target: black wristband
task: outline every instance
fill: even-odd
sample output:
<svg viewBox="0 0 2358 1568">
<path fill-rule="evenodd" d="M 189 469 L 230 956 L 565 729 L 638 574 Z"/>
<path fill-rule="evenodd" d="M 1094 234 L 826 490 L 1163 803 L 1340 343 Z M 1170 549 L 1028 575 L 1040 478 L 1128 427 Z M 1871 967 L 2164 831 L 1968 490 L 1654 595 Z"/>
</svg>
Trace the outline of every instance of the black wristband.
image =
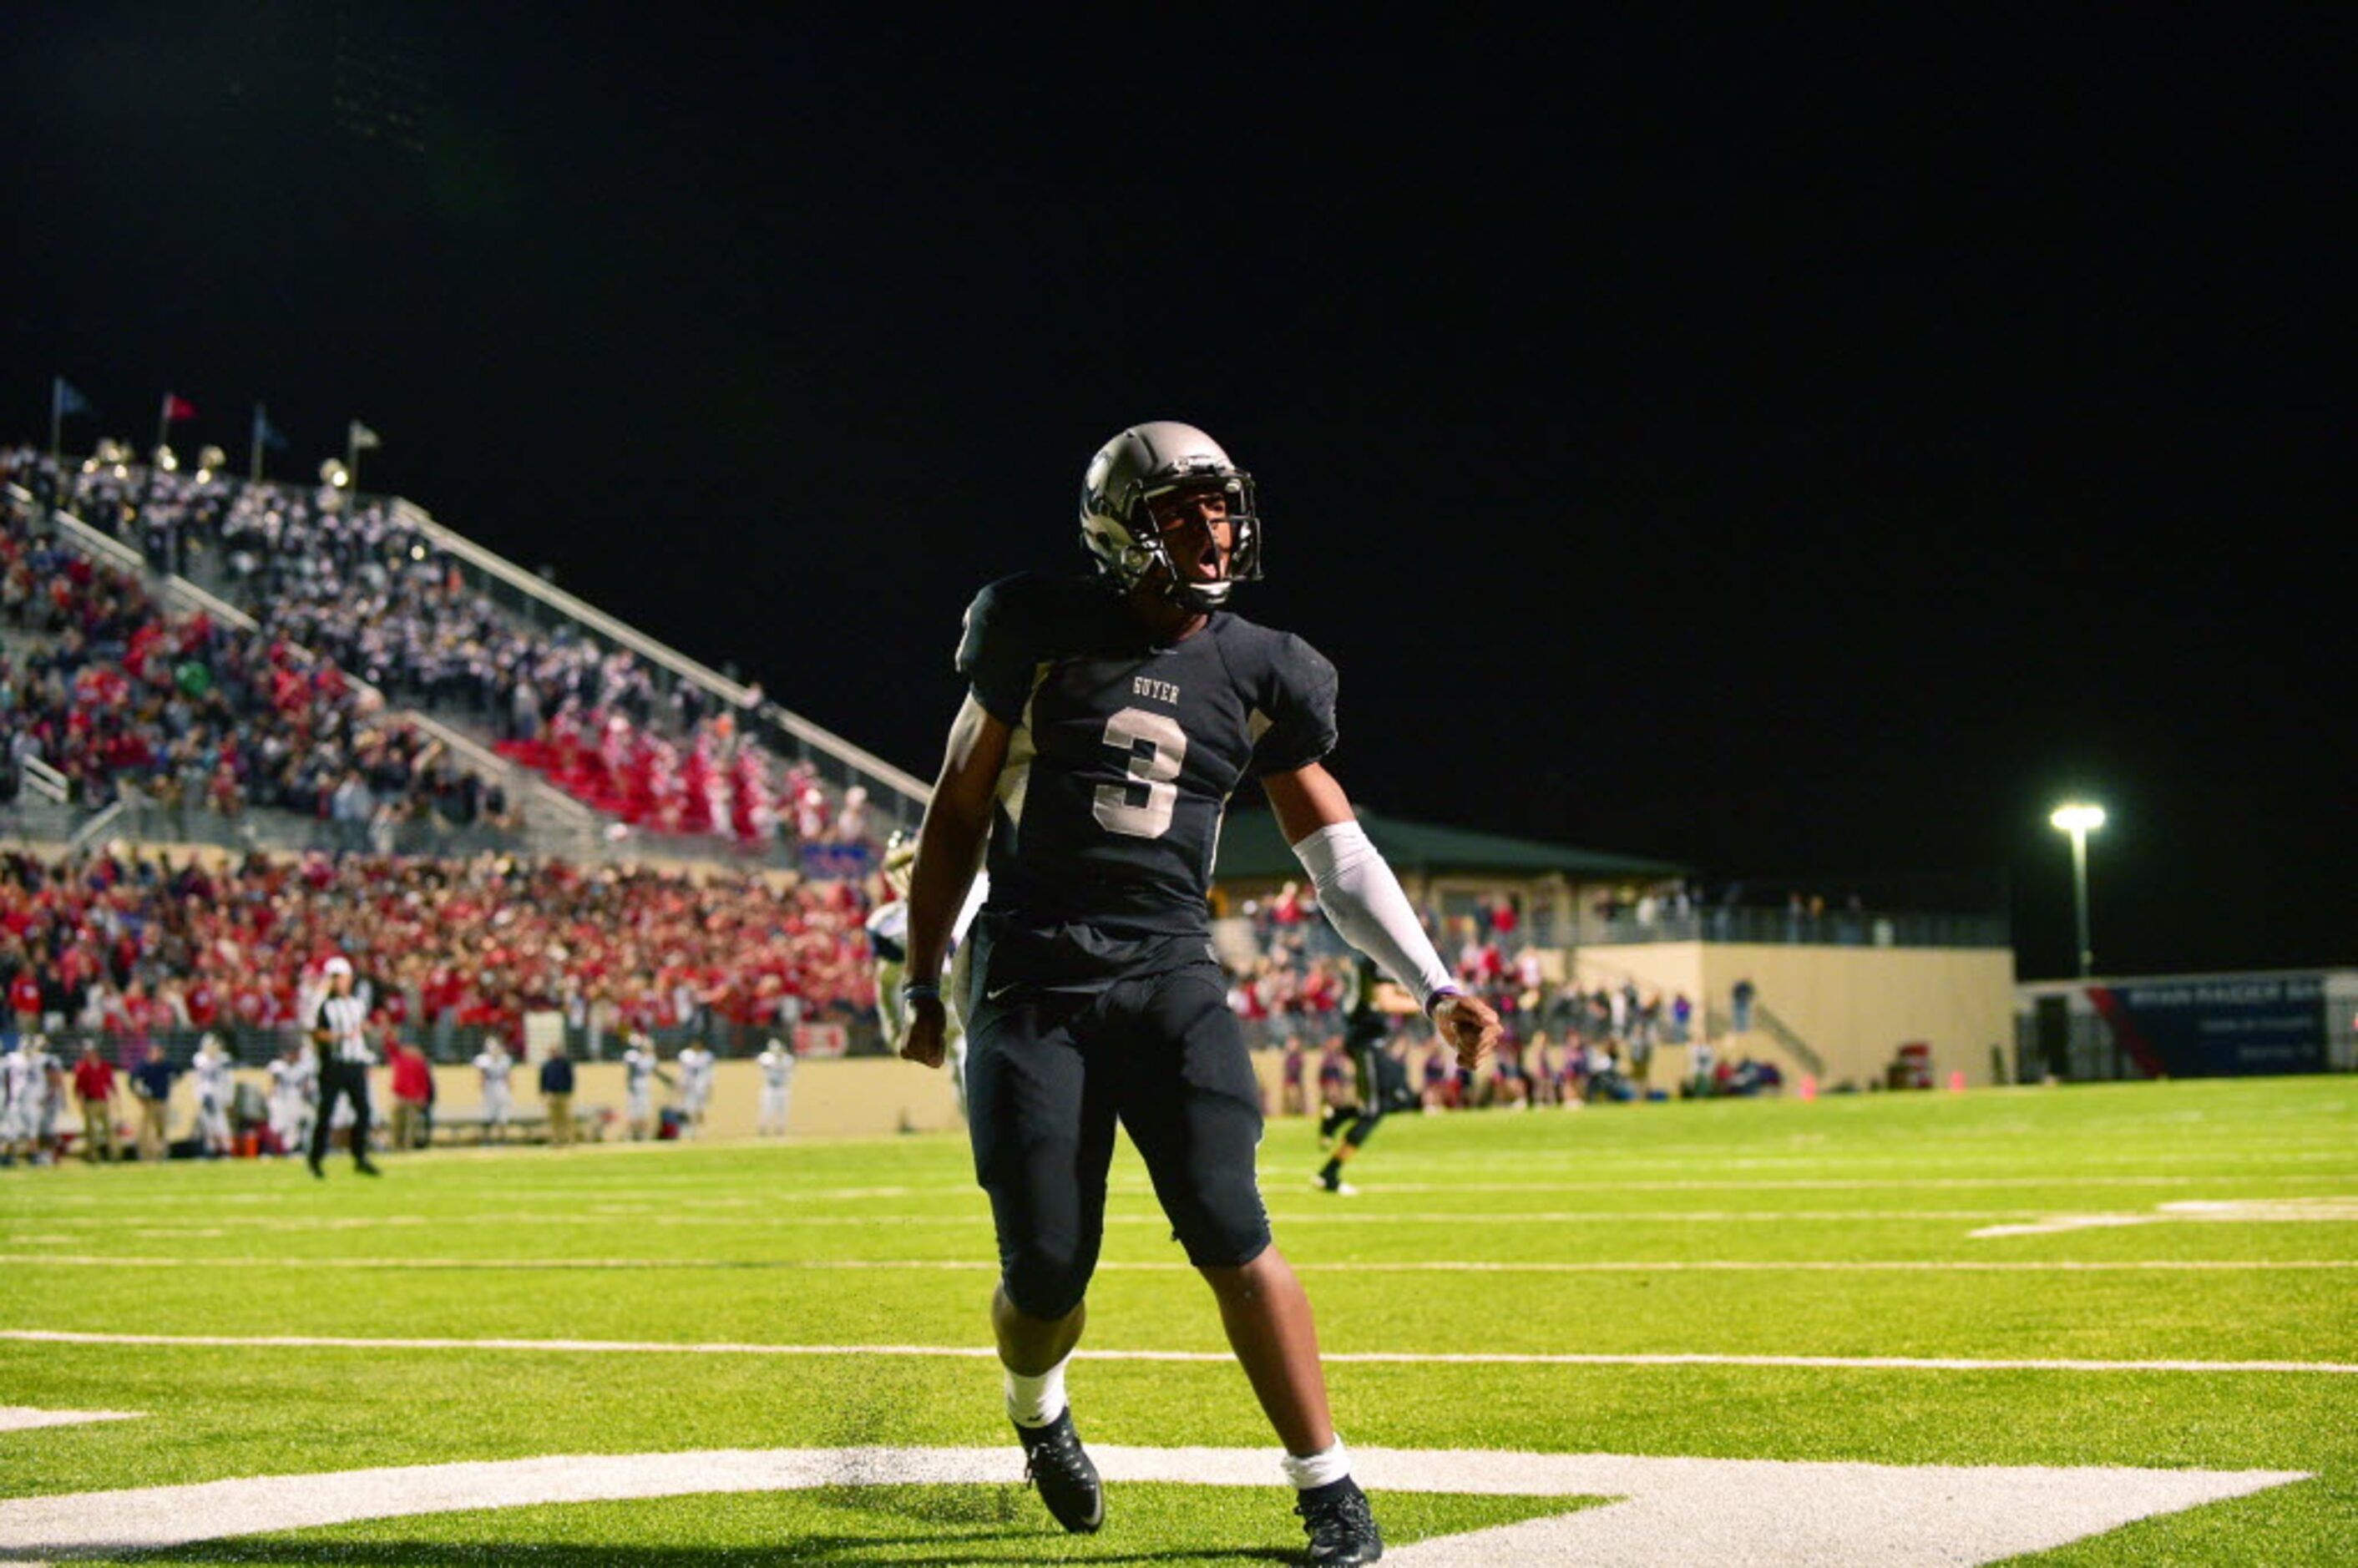
<svg viewBox="0 0 2358 1568">
<path fill-rule="evenodd" d="M 937 983 L 918 981 L 904 983 L 900 989 L 904 1001 L 912 1001 L 919 1000 L 939 1000 L 941 996 L 940 987 Z"/>
</svg>

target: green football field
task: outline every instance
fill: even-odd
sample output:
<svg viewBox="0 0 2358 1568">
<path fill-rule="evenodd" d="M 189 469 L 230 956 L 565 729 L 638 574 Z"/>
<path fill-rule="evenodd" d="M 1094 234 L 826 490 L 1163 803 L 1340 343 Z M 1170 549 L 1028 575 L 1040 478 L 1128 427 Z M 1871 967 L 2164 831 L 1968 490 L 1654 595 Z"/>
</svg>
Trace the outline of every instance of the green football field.
<svg viewBox="0 0 2358 1568">
<path fill-rule="evenodd" d="M 1260 1171 L 1277 1236 L 1315 1302 L 1336 1411 L 1400 1563 L 2350 1563 L 2358 1561 L 2358 1081 L 2309 1078 L 1398 1117 L 1351 1169 L 1357 1197 L 1314 1193 L 1315 1134 L 1302 1122 L 1271 1124 Z M 1125 1145 L 1084 1350 L 1069 1376 L 1076 1419 L 1110 1477 L 1106 1530 L 1065 1539 L 1021 1485 L 985 1325 L 994 1244 L 961 1137 L 877 1141 L 447 1152 L 385 1159 L 381 1181 L 261 1162 L 0 1173 L 0 1558 L 260 1564 L 1156 1563 L 1286 1561 L 1301 1541 L 1264 1422 Z"/>
</svg>

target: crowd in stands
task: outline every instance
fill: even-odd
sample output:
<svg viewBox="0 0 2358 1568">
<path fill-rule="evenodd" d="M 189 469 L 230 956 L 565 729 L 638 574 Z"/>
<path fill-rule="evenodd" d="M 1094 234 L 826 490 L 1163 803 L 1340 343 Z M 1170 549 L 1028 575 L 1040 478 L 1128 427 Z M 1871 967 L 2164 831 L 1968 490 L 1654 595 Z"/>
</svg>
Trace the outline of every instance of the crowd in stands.
<svg viewBox="0 0 2358 1568">
<path fill-rule="evenodd" d="M 861 883 L 745 871 L 685 872 L 481 856 L 469 860 L 343 856 L 174 858 L 118 848 L 45 860 L 23 850 L 0 853 L 0 995 L 7 996 L 7 1031 L 100 1031 L 120 1043 L 126 1064 L 160 1034 L 178 1031 L 271 1032 L 300 1027 L 327 957 L 346 955 L 365 977 L 385 1021 L 431 1047 L 488 1033 L 518 1042 L 526 1011 L 558 1010 L 588 1034 L 590 1051 L 634 1029 L 676 1036 L 726 1023 L 758 1031 L 864 1015 L 872 1008 L 872 973 L 863 925 L 871 893 Z"/>
<path fill-rule="evenodd" d="M 12 636 L 0 659 L 0 738 L 5 738 L 11 784 L 30 754 L 63 774 L 80 804 L 98 807 L 127 795 L 176 812 L 198 807 L 233 817 L 254 806 L 275 807 L 381 831 L 428 814 L 452 823 L 511 821 L 501 787 L 460 766 L 427 735 L 385 717 L 380 698 L 349 680 L 337 665 L 280 637 L 237 629 L 202 613 L 168 612 L 134 575 L 91 560 L 32 532 L 27 509 L 12 502 L 0 510 L 0 622 Z"/>
<path fill-rule="evenodd" d="M 339 488 L 233 483 L 214 475 L 92 463 L 56 470 L 41 454 L 23 449 L 5 456 L 13 473 L 59 489 L 96 524 L 148 545 L 150 560 L 162 560 L 172 537 L 194 542 L 169 558 L 259 622 L 264 637 L 307 648 L 395 700 L 487 730 L 500 752 L 541 773 L 575 797 L 650 833 L 724 835 L 754 849 L 784 839 L 833 845 L 864 844 L 872 827 L 864 789 L 830 793 L 806 762 L 788 769 L 748 731 L 744 719 L 692 681 L 658 682 L 646 662 L 627 649 L 606 647 L 567 624 L 548 631 L 503 614 L 438 544 L 386 499 L 356 497 Z"/>
</svg>

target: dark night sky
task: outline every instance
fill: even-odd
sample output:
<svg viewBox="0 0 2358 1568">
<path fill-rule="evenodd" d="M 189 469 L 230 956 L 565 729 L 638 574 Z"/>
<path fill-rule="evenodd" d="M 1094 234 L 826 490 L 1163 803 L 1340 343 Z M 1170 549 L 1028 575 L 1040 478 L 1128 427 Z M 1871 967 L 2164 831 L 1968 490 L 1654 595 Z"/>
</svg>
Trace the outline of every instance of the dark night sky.
<svg viewBox="0 0 2358 1568">
<path fill-rule="evenodd" d="M 1829 894 L 1921 874 L 2009 884 L 2024 974 L 2070 968 L 2069 853 L 2045 813 L 2075 788 L 2113 811 L 2092 852 L 2099 968 L 2127 972 L 2355 962 L 2350 537 L 2350 54 L 2337 37 L 2245 16 L 2229 32 L 2123 6 L 1966 23 L 1520 29 L 1193 19 L 1163 7 L 1068 25 L 789 18 L 747 27 L 684 5 L 491 19 L 472 5 L 281 3 L 14 8 L 0 74 L 10 283 L 0 294 L 0 437 L 43 439 L 48 375 L 62 372 L 102 408 L 101 432 L 146 441 L 165 387 L 200 406 L 188 438 L 237 451 L 258 397 L 313 465 L 356 414 L 385 436 L 364 476 L 710 663 L 732 662 L 791 707 L 925 774 L 957 694 L 947 663 L 960 609 L 981 580 L 1073 554 L 1073 499 L 1089 451 L 1128 421 L 1179 416 L 1210 428 L 1261 480 L 1271 574 L 1243 608 L 1324 647 L 1345 674 L 1340 778 L 1377 809 L 1694 862 L 1714 877 L 1800 875 Z"/>
</svg>

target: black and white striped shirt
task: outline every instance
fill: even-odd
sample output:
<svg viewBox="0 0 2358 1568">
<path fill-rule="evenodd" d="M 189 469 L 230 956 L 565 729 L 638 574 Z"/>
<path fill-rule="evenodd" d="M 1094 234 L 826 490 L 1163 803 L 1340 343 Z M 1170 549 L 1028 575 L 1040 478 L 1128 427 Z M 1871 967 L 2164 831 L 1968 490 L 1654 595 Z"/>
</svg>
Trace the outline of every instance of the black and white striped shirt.
<svg viewBox="0 0 2358 1568">
<path fill-rule="evenodd" d="M 333 1038 L 322 1050 L 322 1054 L 345 1063 L 371 1064 L 373 1059 L 363 1036 L 368 1004 L 357 996 L 330 996 L 323 1000 L 314 1022 L 314 1030 L 330 1032 Z"/>
</svg>

